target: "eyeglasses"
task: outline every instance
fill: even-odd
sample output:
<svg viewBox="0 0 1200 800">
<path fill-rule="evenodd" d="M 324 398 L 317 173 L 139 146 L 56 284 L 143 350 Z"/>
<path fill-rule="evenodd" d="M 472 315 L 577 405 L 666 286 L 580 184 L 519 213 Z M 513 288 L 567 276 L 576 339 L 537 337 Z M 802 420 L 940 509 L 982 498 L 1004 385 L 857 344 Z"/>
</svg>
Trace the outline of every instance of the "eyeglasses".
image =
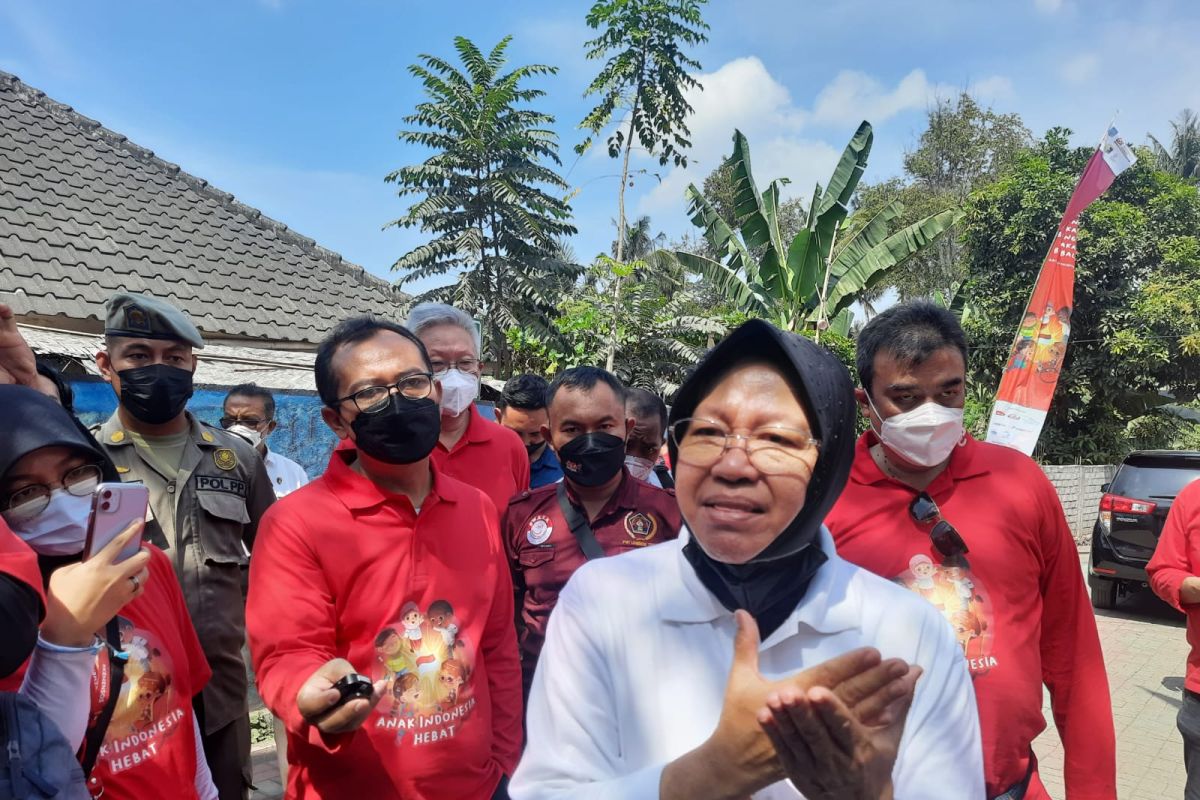
<svg viewBox="0 0 1200 800">
<path fill-rule="evenodd" d="M 922 492 L 910 503 L 909 510 L 914 520 L 920 524 L 933 526 L 930 532 L 930 537 L 937 550 L 947 558 L 953 558 L 969 552 L 967 545 L 955 528 L 941 516 L 940 510 L 928 493 Z"/>
<path fill-rule="evenodd" d="M 439 360 L 431 360 L 431 368 L 434 376 L 440 378 L 451 369 L 456 369 L 462 372 L 474 372 L 478 367 L 480 363 L 479 359 L 471 357 L 466 357 L 453 362 L 447 362 Z"/>
<path fill-rule="evenodd" d="M 731 433 L 723 423 L 701 418 L 687 418 L 676 422 L 670 429 L 670 436 L 677 448 L 679 462 L 702 468 L 712 467 L 737 439 L 744 440 L 748 461 L 763 474 L 774 475 L 791 473 L 801 468 L 810 468 L 809 455 L 821 445 L 808 431 L 784 426 L 766 426 L 755 429 L 747 435 Z"/>
<path fill-rule="evenodd" d="M 39 515 L 48 506 L 53 489 L 59 486 L 74 496 L 83 497 L 92 494 L 102 480 L 102 472 L 99 466 L 94 464 L 87 464 L 72 469 L 64 474 L 57 486 L 41 484 L 28 485 L 19 489 L 0 502 L 0 510 L 16 519 L 29 520 Z"/>
<path fill-rule="evenodd" d="M 362 413 L 371 414 L 383 411 L 389 404 L 392 391 L 396 391 L 408 399 L 422 399 L 428 397 L 432 390 L 433 375 L 429 373 L 416 373 L 407 376 L 392 384 L 373 386 L 362 389 L 335 401 L 339 403 L 349 400 L 353 401 L 357 409 Z"/>
<path fill-rule="evenodd" d="M 219 423 L 222 428 L 228 429 L 236 425 L 244 425 L 256 429 L 264 424 L 273 421 L 269 419 L 261 419 L 253 417 L 233 417 L 225 416 L 219 419 Z"/>
</svg>

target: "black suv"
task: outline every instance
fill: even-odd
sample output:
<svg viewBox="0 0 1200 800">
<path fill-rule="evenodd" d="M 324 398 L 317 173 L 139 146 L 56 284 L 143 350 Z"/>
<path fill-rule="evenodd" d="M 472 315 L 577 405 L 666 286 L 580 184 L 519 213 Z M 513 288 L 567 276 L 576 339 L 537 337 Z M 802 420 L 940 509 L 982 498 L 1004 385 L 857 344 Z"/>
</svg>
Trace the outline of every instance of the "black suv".
<svg viewBox="0 0 1200 800">
<path fill-rule="evenodd" d="M 1146 586 L 1148 579 L 1145 568 L 1153 554 L 1168 512 L 1176 496 L 1186 485 L 1200 477 L 1200 451 L 1139 451 L 1130 454 L 1119 467 L 1112 481 L 1102 487 L 1104 494 L 1100 502 L 1099 515 L 1094 527 L 1088 580 L 1093 607 L 1107 609 L 1113 608 L 1119 596 L 1135 588 Z"/>
</svg>

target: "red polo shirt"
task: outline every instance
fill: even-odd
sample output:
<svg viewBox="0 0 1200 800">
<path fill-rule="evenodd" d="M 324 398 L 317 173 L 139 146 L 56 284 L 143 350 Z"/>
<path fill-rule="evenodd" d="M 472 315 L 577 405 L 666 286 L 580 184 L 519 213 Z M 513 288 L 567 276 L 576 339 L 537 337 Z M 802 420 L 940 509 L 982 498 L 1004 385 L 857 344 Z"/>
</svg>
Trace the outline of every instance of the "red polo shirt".
<svg viewBox="0 0 1200 800">
<path fill-rule="evenodd" d="M 587 560 L 570 529 L 560 507 L 556 483 L 523 493 L 511 501 L 503 526 L 504 540 L 517 585 L 524 588 L 520 643 L 525 686 L 529 686 L 544 639 L 547 622 L 561 590 L 571 575 Z M 656 487 L 634 478 L 626 470 L 617 490 L 589 525 L 606 555 L 613 555 L 676 538 L 682 522 L 673 491 Z M 582 507 L 569 482 L 564 481 L 570 501 L 582 512 Z"/>
<path fill-rule="evenodd" d="M 448 451 L 439 441 L 432 454 L 432 461 L 446 474 L 483 491 L 492 501 L 502 518 L 511 498 L 530 486 L 530 466 L 528 454 L 518 435 L 512 431 L 483 417 L 476 406 L 472 405 L 469 424 L 461 439 Z"/>
<path fill-rule="evenodd" d="M 1200 574 L 1200 479 L 1191 483 L 1181 491 L 1173 502 L 1153 556 L 1147 566 L 1151 587 L 1159 597 L 1187 615 L 1187 639 L 1191 649 L 1188 656 L 1185 686 L 1190 691 L 1200 693 L 1200 605 L 1195 604 L 1184 606 L 1180 599 L 1180 588 L 1185 578 Z"/>
<path fill-rule="evenodd" d="M 1065 781 L 1070 799 L 1115 798 L 1115 741 L 1109 689 L 1094 617 L 1084 583 L 1077 550 L 1054 488 L 1034 461 L 1014 450 L 968 438 L 953 454 L 947 467 L 926 490 L 969 547 L 966 570 L 946 566 L 930 540 L 929 528 L 913 521 L 908 507 L 918 492 L 882 474 L 868 450 L 877 439 L 869 432 L 859 439 L 850 481 L 826 521 L 842 557 L 920 594 L 941 610 L 955 630 L 968 660 L 979 708 L 988 796 L 996 796 L 1023 779 L 1029 766 L 1030 744 L 1046 726 L 1041 709 L 1043 681 L 1050 690 L 1054 716 L 1065 749 Z M 1036 774 L 1026 800 L 1049 800 Z"/>
<path fill-rule="evenodd" d="M 517 763 L 522 737 L 519 662 L 514 628 L 512 587 L 491 501 L 479 491 L 449 477 L 434 465 L 432 490 L 417 513 L 407 498 L 387 493 L 349 467 L 356 450 L 335 450 L 325 475 L 275 503 L 261 521 L 251 565 L 246 625 L 260 692 L 272 711 L 283 719 L 288 732 L 288 798 L 389 798 L 486 800 Z M 328 737 L 302 719 L 295 701 L 300 688 L 316 669 L 332 658 L 346 658 L 358 672 L 387 681 L 387 692 L 363 725 L 352 733 Z"/>
</svg>

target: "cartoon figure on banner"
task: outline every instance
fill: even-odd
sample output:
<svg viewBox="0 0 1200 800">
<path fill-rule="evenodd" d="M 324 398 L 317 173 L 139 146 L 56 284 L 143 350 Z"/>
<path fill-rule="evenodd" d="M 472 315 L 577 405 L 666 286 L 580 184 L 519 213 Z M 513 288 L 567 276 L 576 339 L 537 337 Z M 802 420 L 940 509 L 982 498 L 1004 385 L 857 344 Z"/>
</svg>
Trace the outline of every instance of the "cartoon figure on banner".
<svg viewBox="0 0 1200 800">
<path fill-rule="evenodd" d="M 375 677 L 389 681 L 384 699 L 377 707 L 374 728 L 393 732 L 395 744 L 418 746 L 455 736 L 467 720 L 475 704 L 471 682 L 474 651 L 471 643 L 463 639 L 460 629 L 461 621 L 455 617 L 452 602 L 439 598 L 428 604 L 426 613 L 421 613 L 416 602 L 410 601 L 403 604 L 397 621 L 383 628 L 375 639 L 377 666 Z"/>
<path fill-rule="evenodd" d="M 896 578 L 895 582 L 919 594 L 935 606 L 952 626 L 973 675 L 985 672 L 996 664 L 992 651 L 992 622 L 990 608 L 965 557 L 957 556 L 944 559 L 939 566 L 927 554 L 919 553 L 910 558 L 908 570 Z"/>
<path fill-rule="evenodd" d="M 1031 364 L 1034 347 L 1034 342 L 1032 338 L 1019 340 L 1008 365 L 1006 366 L 1006 370 L 1023 370 Z"/>
</svg>

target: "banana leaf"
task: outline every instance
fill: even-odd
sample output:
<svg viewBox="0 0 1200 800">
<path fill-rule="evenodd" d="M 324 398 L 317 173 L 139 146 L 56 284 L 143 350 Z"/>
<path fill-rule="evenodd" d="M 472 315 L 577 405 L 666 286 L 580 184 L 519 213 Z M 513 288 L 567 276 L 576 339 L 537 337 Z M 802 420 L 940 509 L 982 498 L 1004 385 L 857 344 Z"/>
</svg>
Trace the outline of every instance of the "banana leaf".
<svg viewBox="0 0 1200 800">
<path fill-rule="evenodd" d="M 765 314 L 772 304 L 772 300 L 766 289 L 752 279 L 748 280 L 725 264 L 696 254 L 683 251 L 664 251 L 656 253 L 659 258 L 669 261 L 673 261 L 682 269 L 689 273 L 701 275 L 710 282 L 738 308 L 749 313 Z"/>
<path fill-rule="evenodd" d="M 703 230 L 704 237 L 717 252 L 725 253 L 729 259 L 729 267 L 745 274 L 748 280 L 757 280 L 757 267 L 748 249 L 697 187 L 690 183 L 685 192 L 685 197 L 689 203 L 689 212 L 692 223 Z"/>
</svg>

